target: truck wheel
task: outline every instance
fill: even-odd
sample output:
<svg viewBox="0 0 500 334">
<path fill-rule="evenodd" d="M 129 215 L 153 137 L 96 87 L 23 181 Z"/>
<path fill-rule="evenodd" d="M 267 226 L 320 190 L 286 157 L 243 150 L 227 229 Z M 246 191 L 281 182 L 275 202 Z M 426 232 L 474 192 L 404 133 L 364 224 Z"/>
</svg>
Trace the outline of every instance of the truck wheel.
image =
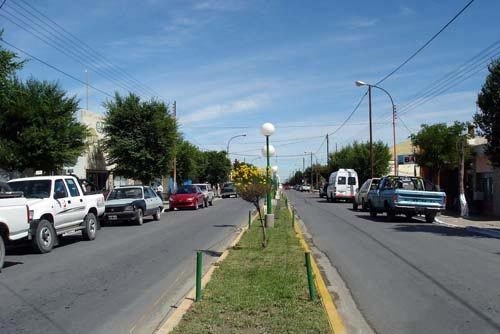
<svg viewBox="0 0 500 334">
<path fill-rule="evenodd" d="M 93 213 L 89 212 L 84 219 L 84 228 L 82 232 L 83 239 L 88 241 L 93 240 L 96 238 L 96 233 L 98 225 L 96 217 Z"/>
<path fill-rule="evenodd" d="M 213 198 L 210 202 L 209 200 L 209 205 L 212 206 L 213 206 Z"/>
<path fill-rule="evenodd" d="M 136 224 L 139 225 L 143 225 L 143 210 L 140 208 L 139 207 L 136 211 Z"/>
<path fill-rule="evenodd" d="M 436 213 L 428 213 L 424 215 L 426 216 L 425 217 L 426 223 L 433 223 L 436 215 Z"/>
<path fill-rule="evenodd" d="M 387 220 L 392 221 L 395 219 L 395 212 L 392 210 L 388 209 L 387 212 Z"/>
<path fill-rule="evenodd" d="M 365 202 L 364 198 L 363 197 L 362 202 L 361 206 L 363 211 L 366 211 L 368 208 Z"/>
<path fill-rule="evenodd" d="M 0 273 L 3 267 L 5 256 L 5 246 L 4 241 L 2 236 L 0 236 Z"/>
<path fill-rule="evenodd" d="M 161 217 L 161 208 L 159 207 L 156 212 L 153 216 L 153 219 L 157 221 L 159 221 Z"/>
<path fill-rule="evenodd" d="M 39 221 L 36 229 L 35 234 L 33 241 L 33 246 L 35 251 L 42 254 L 47 253 L 51 251 L 54 245 L 55 240 L 57 236 L 51 223 L 47 219 L 43 219 Z"/>
<path fill-rule="evenodd" d="M 208 207 L 209 203 L 208 205 L 208 200 L 205 200 L 204 203 L 204 208 Z"/>
<path fill-rule="evenodd" d="M 354 199 L 353 204 L 353 210 L 356 211 L 357 211 L 358 207 L 358 205 L 356 201 Z"/>
</svg>

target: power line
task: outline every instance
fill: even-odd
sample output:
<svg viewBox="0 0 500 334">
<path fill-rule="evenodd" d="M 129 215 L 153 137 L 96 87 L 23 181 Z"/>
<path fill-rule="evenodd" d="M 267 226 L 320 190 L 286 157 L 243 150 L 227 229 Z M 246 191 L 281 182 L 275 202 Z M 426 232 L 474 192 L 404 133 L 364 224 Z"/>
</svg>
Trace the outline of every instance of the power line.
<svg viewBox="0 0 500 334">
<path fill-rule="evenodd" d="M 384 77 L 375 84 L 378 85 L 383 82 L 394 74 L 400 69 L 404 66 L 423 50 L 425 48 L 436 38 L 452 23 L 472 4 L 475 0 L 470 0 L 454 17 L 450 20 L 436 33 L 423 45 L 418 49 L 409 57 L 402 63 L 391 72 Z"/>
<path fill-rule="evenodd" d="M 54 36 L 53 34 L 48 31 L 48 35 L 46 34 L 35 28 L 24 20 L 15 15 L 8 11 L 4 8 L 0 16 L 2 16 L 15 25 L 21 29 L 31 34 L 42 41 L 46 44 L 50 46 L 72 59 L 79 63 L 83 67 L 90 67 L 97 74 L 107 80 L 114 82 L 119 86 L 127 91 L 133 91 L 136 90 L 127 85 L 120 83 L 107 73 L 100 71 L 96 65 L 89 63 L 87 63 L 84 57 L 74 51 L 70 49 L 65 48 L 65 46 L 58 41 L 49 36 L 49 35 Z M 9 17 L 5 15 L 6 13 Z"/>
<path fill-rule="evenodd" d="M 22 8 L 40 21 L 43 22 L 39 17 L 40 16 L 44 18 L 49 22 L 53 24 L 44 23 L 48 26 L 53 30 L 57 32 L 54 26 L 58 28 L 62 31 L 61 35 L 67 40 L 81 49 L 95 59 L 101 62 L 110 67 L 110 71 L 112 70 L 116 72 L 116 73 L 120 73 L 124 76 L 129 78 L 130 82 L 134 82 L 141 87 L 142 90 L 146 92 L 151 92 L 155 95 L 160 96 L 155 90 L 148 86 L 142 83 L 123 69 L 115 65 L 109 61 L 101 54 L 93 48 L 73 34 L 60 25 L 49 17 L 40 11 L 24 0 L 19 0 L 22 2 L 28 7 L 32 9 L 35 12 L 39 14 L 39 16 L 34 14 L 27 9 L 16 2 L 14 4 L 21 8 Z M 71 39 L 73 39 L 82 45 L 79 45 Z M 64 36 L 65 34 L 71 38 L 69 38 Z"/>
<path fill-rule="evenodd" d="M 49 67 L 62 74 L 80 83 L 85 84 L 87 84 L 82 80 L 81 80 L 74 76 L 60 69 L 55 66 L 48 63 L 35 56 L 34 56 L 27 52 L 19 48 L 8 42 L 4 39 L 0 37 L 0 41 L 5 44 L 22 53 L 29 57 L 30 57 Z M 89 84 L 89 88 L 90 87 L 99 92 L 111 98 L 114 98 L 114 96 L 94 86 Z"/>
<path fill-rule="evenodd" d="M 339 128 L 338 128 L 334 131 L 328 134 L 331 135 L 332 135 L 336 133 L 342 129 L 345 125 L 351 118 L 357 110 L 368 93 L 369 92 L 365 92 L 365 94 L 363 95 L 358 103 L 353 110 L 346 119 L 340 126 Z"/>
</svg>

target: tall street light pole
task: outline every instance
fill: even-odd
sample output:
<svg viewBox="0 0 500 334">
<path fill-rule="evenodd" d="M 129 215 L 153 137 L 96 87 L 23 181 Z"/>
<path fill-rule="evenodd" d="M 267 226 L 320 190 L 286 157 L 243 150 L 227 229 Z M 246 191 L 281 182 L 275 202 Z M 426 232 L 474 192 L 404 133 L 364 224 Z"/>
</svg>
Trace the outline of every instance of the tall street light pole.
<svg viewBox="0 0 500 334">
<path fill-rule="evenodd" d="M 396 132 L 395 128 L 396 112 L 396 107 L 392 97 L 388 91 L 381 87 L 376 85 L 372 85 L 359 80 L 354 83 L 359 87 L 362 86 L 368 86 L 369 102 L 369 116 L 370 138 L 370 153 L 371 173 L 372 179 L 374 176 L 373 162 L 372 139 L 372 128 L 371 105 L 371 88 L 373 87 L 382 90 L 390 99 L 392 106 L 392 115 L 393 121 L 392 119 L 393 133 L 393 148 L 394 170 L 396 177 L 398 174 L 397 153 L 396 146 Z"/>
<path fill-rule="evenodd" d="M 269 144 L 269 138 L 275 131 L 275 126 L 271 123 L 264 123 L 261 127 L 261 132 L 266 138 L 266 145 L 263 151 L 265 151 L 265 155 L 267 160 L 266 167 L 266 177 L 268 188 L 266 199 L 267 201 L 267 214 L 272 216 L 272 210 L 271 185 L 272 183 L 270 175 L 270 156 L 275 153 L 274 147 Z"/>
<path fill-rule="evenodd" d="M 226 151 L 228 159 L 230 159 L 229 153 L 229 149 L 231 141 L 236 138 L 241 137 L 246 137 L 246 134 L 239 134 L 241 135 L 237 135 L 232 137 L 228 140 L 227 146 L 227 150 Z"/>
<path fill-rule="evenodd" d="M 310 154 L 310 159 L 311 173 L 310 177 L 311 183 L 310 182 L 311 190 L 312 192 L 313 182 L 313 154 L 315 153 L 311 152 L 304 152 L 304 154 Z"/>
</svg>

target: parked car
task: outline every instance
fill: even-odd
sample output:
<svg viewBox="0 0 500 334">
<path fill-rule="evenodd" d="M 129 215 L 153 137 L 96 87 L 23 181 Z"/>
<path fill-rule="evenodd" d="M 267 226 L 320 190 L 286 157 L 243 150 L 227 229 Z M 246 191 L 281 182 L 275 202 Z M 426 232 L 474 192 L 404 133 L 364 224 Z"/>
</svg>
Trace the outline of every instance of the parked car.
<svg viewBox="0 0 500 334">
<path fill-rule="evenodd" d="M 353 210 L 357 210 L 359 205 L 360 207 L 361 205 L 362 210 L 367 210 L 368 208 L 368 201 L 367 199 L 368 193 L 371 189 L 372 190 L 376 189 L 380 180 L 379 178 L 372 178 L 374 179 L 370 179 L 366 180 L 356 193 L 355 198 L 353 202 Z"/>
<path fill-rule="evenodd" d="M 208 205 L 212 206 L 215 195 L 210 184 L 194 184 L 192 185 L 197 186 L 200 188 L 204 195 L 204 206 L 207 207 Z"/>
<path fill-rule="evenodd" d="M 348 201 L 353 201 L 356 194 L 356 190 L 359 186 L 357 172 L 353 169 L 340 169 L 330 174 L 329 181 L 328 180 L 329 185 L 327 189 L 327 201 L 335 202 L 340 199 Z"/>
<path fill-rule="evenodd" d="M 0 272 L 3 266 L 5 257 L 5 245 L 9 242 L 20 239 L 27 235 L 29 227 L 29 208 L 27 204 L 27 199 L 23 197 L 23 192 L 13 192 L 8 184 L 4 182 L 0 182 Z"/>
<path fill-rule="evenodd" d="M 154 220 L 160 220 L 163 209 L 163 201 L 150 186 L 121 186 L 113 189 L 108 195 L 105 205 L 104 221 L 108 222 L 115 221 L 133 221 L 139 225 L 143 224 L 145 216 L 152 216 Z"/>
<path fill-rule="evenodd" d="M 328 183 L 326 183 L 320 187 L 319 192 L 319 197 L 321 198 L 326 197 L 327 193 L 327 191 Z"/>
<path fill-rule="evenodd" d="M 300 191 L 303 192 L 307 192 L 305 191 L 310 192 L 311 190 L 311 186 L 310 186 L 306 184 L 302 185 L 301 186 Z"/>
<path fill-rule="evenodd" d="M 102 194 L 85 195 L 76 177 L 65 175 L 58 176 L 45 176 L 22 178 L 11 180 L 8 183 L 12 190 L 23 192 L 29 206 L 29 216 L 30 220 L 29 229 L 21 232 L 19 238 L 26 237 L 31 240 L 36 251 L 42 253 L 50 252 L 54 246 L 58 244 L 58 236 L 82 230 L 82 235 L 85 240 L 91 240 L 95 239 L 99 224 L 98 218 L 104 214 L 104 198 Z"/>
<path fill-rule="evenodd" d="M 198 186 L 192 185 L 184 185 L 178 189 L 175 193 L 170 196 L 169 200 L 170 210 L 172 211 L 176 209 L 190 208 L 196 210 L 201 207 L 202 209 L 205 205 L 205 197 L 202 191 Z"/>
<path fill-rule="evenodd" d="M 224 198 L 234 197 L 238 197 L 234 183 L 225 183 L 221 191 L 221 197 Z"/>
<path fill-rule="evenodd" d="M 423 214 L 427 223 L 432 223 L 437 213 L 445 209 L 446 197 L 445 192 L 425 191 L 424 183 L 422 179 L 418 177 L 392 176 L 388 176 L 381 179 L 377 188 L 368 192 L 368 203 L 371 217 L 375 217 L 379 213 L 386 212 L 388 219 L 392 219 L 396 214 L 404 214 L 409 219 L 418 214 Z"/>
</svg>

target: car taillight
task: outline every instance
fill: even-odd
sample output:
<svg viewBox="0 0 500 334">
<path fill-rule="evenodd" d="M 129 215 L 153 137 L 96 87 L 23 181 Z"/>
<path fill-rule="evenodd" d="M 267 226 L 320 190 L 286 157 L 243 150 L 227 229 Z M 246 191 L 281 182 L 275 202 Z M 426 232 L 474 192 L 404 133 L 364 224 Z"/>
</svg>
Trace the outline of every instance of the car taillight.
<svg viewBox="0 0 500 334">
<path fill-rule="evenodd" d="M 30 222 L 33 218 L 34 211 L 33 210 L 29 210 L 29 206 L 27 205 L 26 204 L 27 216 L 27 221 L 29 225 Z"/>
</svg>

